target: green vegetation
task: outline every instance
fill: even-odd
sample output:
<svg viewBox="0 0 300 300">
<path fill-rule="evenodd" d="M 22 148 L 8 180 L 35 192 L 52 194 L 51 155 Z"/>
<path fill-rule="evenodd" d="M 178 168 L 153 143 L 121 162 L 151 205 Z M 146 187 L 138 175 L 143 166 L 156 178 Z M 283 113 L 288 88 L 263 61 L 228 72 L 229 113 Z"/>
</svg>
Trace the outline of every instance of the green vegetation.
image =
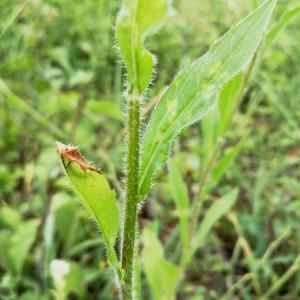
<svg viewBox="0 0 300 300">
<path fill-rule="evenodd" d="M 161 300 L 188 299 L 298 299 L 300 295 L 300 240 L 299 236 L 300 180 L 300 116 L 298 90 L 300 83 L 300 8 L 297 0 L 229 1 L 158 0 L 90 1 L 53 0 L 39 1 L 2 0 L 0 7 L 0 299 L 42 300 L 59 299 L 157 299 Z"/>
</svg>

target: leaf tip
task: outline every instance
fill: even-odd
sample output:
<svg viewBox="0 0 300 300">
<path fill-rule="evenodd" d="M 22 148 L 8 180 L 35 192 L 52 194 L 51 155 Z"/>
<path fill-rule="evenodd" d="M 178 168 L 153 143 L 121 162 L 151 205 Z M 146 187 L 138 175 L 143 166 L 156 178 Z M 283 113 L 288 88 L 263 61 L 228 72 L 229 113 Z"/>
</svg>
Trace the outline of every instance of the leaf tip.
<svg viewBox="0 0 300 300">
<path fill-rule="evenodd" d="M 79 146 L 75 146 L 71 144 L 67 145 L 61 142 L 57 141 L 55 141 L 56 148 L 58 153 L 60 156 L 65 167 L 71 162 L 75 162 L 79 164 L 83 171 L 92 170 L 97 172 L 101 174 L 101 170 L 96 168 L 82 156 L 79 150 Z"/>
</svg>

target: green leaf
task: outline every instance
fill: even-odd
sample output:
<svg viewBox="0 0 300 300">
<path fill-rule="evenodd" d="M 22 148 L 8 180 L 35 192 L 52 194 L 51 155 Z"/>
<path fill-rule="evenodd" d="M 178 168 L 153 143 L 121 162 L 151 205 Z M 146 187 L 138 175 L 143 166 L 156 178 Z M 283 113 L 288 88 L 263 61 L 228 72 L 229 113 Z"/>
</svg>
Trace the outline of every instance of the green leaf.
<svg viewBox="0 0 300 300">
<path fill-rule="evenodd" d="M 134 300 L 140 300 L 142 299 L 141 293 L 142 295 L 141 288 L 142 290 L 141 283 L 141 263 L 139 259 L 136 259 L 135 262 L 135 295 L 136 299 Z"/>
<path fill-rule="evenodd" d="M 219 104 L 220 114 L 219 135 L 223 136 L 228 128 L 230 124 L 233 115 L 240 99 L 238 99 L 239 93 L 240 93 L 243 80 L 243 76 L 244 77 L 242 72 L 240 72 L 225 85 L 220 94 Z"/>
<path fill-rule="evenodd" d="M 294 8 L 289 10 L 286 12 L 284 14 L 280 19 L 271 29 L 266 36 L 264 47 L 265 50 L 269 48 L 274 40 L 280 32 L 283 29 L 287 26 L 290 21 L 300 13 L 300 6 L 298 6 Z"/>
<path fill-rule="evenodd" d="M 220 93 L 219 101 L 211 109 L 208 114 L 201 122 L 201 127 L 203 136 L 202 147 L 205 161 L 208 162 L 212 154 L 215 150 L 216 143 L 218 142 L 218 138 L 224 136 L 230 124 L 233 115 L 238 105 L 239 97 L 244 76 L 242 71 L 225 84 Z"/>
<path fill-rule="evenodd" d="M 4 230 L 0 236 L 0 248 L 1 252 L 0 259 L 5 266 L 14 274 L 18 275 L 21 273 L 23 266 L 35 239 L 36 235 L 37 229 L 40 223 L 36 218 L 20 223 L 16 230 L 12 232 Z"/>
<path fill-rule="evenodd" d="M 232 78 L 247 66 L 257 49 L 268 24 L 273 10 L 277 0 L 268 0 L 216 42 L 207 53 L 191 65 L 184 68 L 179 74 L 163 96 L 154 111 L 149 122 L 143 139 L 141 164 L 140 171 L 140 187 L 139 192 L 141 201 L 150 189 L 151 179 L 154 172 L 163 165 L 167 158 L 170 146 L 173 140 L 180 132 L 184 128 L 202 119 L 217 100 L 220 89 Z"/>
<path fill-rule="evenodd" d="M 101 101 L 91 100 L 87 102 L 87 110 L 98 113 L 101 113 L 118 121 L 119 121 L 123 122 L 124 120 L 122 109 L 121 110 L 120 106 L 113 102 L 109 101 Z"/>
<path fill-rule="evenodd" d="M 77 147 L 71 146 L 72 145 L 67 146 L 61 143 L 57 142 L 57 147 L 63 167 L 75 190 L 85 207 L 91 212 L 98 224 L 109 251 L 108 253 L 113 264 L 115 259 L 115 252 L 113 247 L 118 234 L 119 224 L 119 214 L 116 200 L 115 193 L 110 187 L 105 177 L 100 171 L 96 169 L 82 157 Z"/>
<path fill-rule="evenodd" d="M 268 51 L 279 34 L 300 12 L 300 6 L 297 6 L 285 12 L 279 20 L 273 26 L 266 35 L 264 42 L 258 54 L 255 65 L 254 64 L 254 69 L 252 72 L 251 78 L 255 78 L 259 70 L 266 52 Z"/>
<path fill-rule="evenodd" d="M 219 200 L 211 205 L 211 206 L 205 214 L 205 216 L 199 227 L 198 231 L 196 235 L 196 238 L 193 244 L 190 255 L 192 256 L 197 249 L 202 246 L 208 234 L 216 222 L 223 216 L 228 213 L 231 208 L 234 204 L 237 198 L 238 193 L 238 189 L 234 189 L 224 196 Z"/>
<path fill-rule="evenodd" d="M 0 264 L 8 269 L 11 269 L 11 263 L 8 249 L 10 248 L 12 232 L 11 234 L 10 230 L 1 229 L 0 234 Z"/>
<path fill-rule="evenodd" d="M 49 212 L 46 217 L 45 220 L 43 227 L 43 248 L 44 266 L 49 264 L 48 263 L 55 257 L 56 250 L 55 235 L 55 217 L 53 213 Z M 44 271 L 48 273 L 48 268 Z"/>
<path fill-rule="evenodd" d="M 169 169 L 170 171 L 170 182 L 172 191 L 176 206 L 176 212 L 179 218 L 179 225 L 181 240 L 183 245 L 187 247 L 189 240 L 189 200 L 187 188 L 183 180 L 180 172 L 178 163 L 174 157 L 170 163 Z"/>
<path fill-rule="evenodd" d="M 202 149 L 205 161 L 207 164 L 211 156 L 214 151 L 215 146 L 217 142 L 218 136 L 218 131 L 220 119 L 220 112 L 217 103 L 215 103 L 211 109 L 208 114 L 201 122 L 201 128 L 203 137 L 202 142 Z"/>
<path fill-rule="evenodd" d="M 116 30 L 116 37 L 119 43 L 120 51 L 126 67 L 129 85 L 131 87 L 133 86 L 138 88 L 139 92 L 142 93 L 147 87 L 151 80 L 153 71 L 153 67 L 155 63 L 155 57 L 144 47 L 144 43 L 147 37 L 156 32 L 162 24 L 167 14 L 168 6 L 168 0 L 158 0 L 154 1 L 146 0 L 135 0 L 137 1 L 124 0 L 123 5 L 117 19 Z"/>
<path fill-rule="evenodd" d="M 208 190 L 214 187 L 231 165 L 242 149 L 246 140 L 248 136 L 248 134 L 246 134 L 236 145 L 226 151 L 222 158 L 220 160 L 217 165 L 213 170 L 212 172 L 211 179 L 208 186 Z"/>
<path fill-rule="evenodd" d="M 13 269 L 15 273 L 20 274 L 22 270 L 25 260 L 28 256 L 28 253 L 33 244 L 40 221 L 36 219 L 32 219 L 23 223 L 22 225 L 12 237 L 11 246 L 9 253 L 11 258 L 13 262 Z"/>
<path fill-rule="evenodd" d="M 51 202 L 51 210 L 55 217 L 55 226 L 59 236 L 61 237 L 61 239 L 67 243 L 69 240 L 74 228 L 75 221 L 76 215 L 76 204 L 73 200 L 68 194 L 64 193 L 58 193 L 53 196 Z"/>
<path fill-rule="evenodd" d="M 144 249 L 143 252 L 142 261 L 145 273 L 150 286 L 153 293 L 154 299 L 167 300 L 171 300 L 175 299 L 175 294 L 179 277 L 181 273 L 181 269 L 165 259 L 163 252 L 163 248 L 160 242 L 154 233 L 149 229 L 145 227 L 142 237 Z"/>
<path fill-rule="evenodd" d="M 0 225 L 2 225 L 6 226 L 10 228 L 16 228 L 20 225 L 22 221 L 20 213 L 16 210 L 8 206 L 5 206 L 0 209 Z"/>
</svg>

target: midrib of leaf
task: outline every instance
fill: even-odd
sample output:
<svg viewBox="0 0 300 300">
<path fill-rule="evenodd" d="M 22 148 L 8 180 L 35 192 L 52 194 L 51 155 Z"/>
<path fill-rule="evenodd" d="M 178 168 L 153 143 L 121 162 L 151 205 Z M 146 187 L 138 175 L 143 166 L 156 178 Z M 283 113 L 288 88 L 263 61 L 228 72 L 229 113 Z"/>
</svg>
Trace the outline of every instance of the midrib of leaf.
<svg viewBox="0 0 300 300">
<path fill-rule="evenodd" d="M 164 134 L 164 136 L 159 143 L 151 143 L 151 151 L 149 155 L 151 157 L 144 172 L 140 181 L 140 187 L 142 186 L 145 178 L 151 165 L 153 160 L 155 157 L 158 150 L 164 141 L 166 136 L 170 133 L 168 132 L 174 130 L 173 127 L 179 127 L 179 130 L 181 126 L 175 121 L 167 127 L 167 129 Z M 219 75 L 226 64 L 230 61 L 233 55 L 232 46 L 231 44 L 231 53 L 221 66 L 219 66 L 215 74 L 212 75 L 208 82 L 204 83 L 208 86 L 213 82 L 215 78 Z M 176 116 L 176 118 L 180 118 L 183 113 L 192 105 L 194 100 L 200 96 L 204 91 L 205 89 L 199 92 L 190 100 L 188 100 L 186 105 L 182 109 Z M 212 99 L 218 92 L 218 91 L 226 81 L 228 81 L 236 75 L 240 70 L 239 69 L 234 73 L 225 81 L 221 82 L 218 87 L 217 79 L 215 83 L 217 92 L 211 94 Z M 242 36 L 236 47 L 240 46 L 245 39 L 247 35 L 251 30 L 251 27 L 244 36 Z M 164 125 L 164 122 L 168 117 L 167 113 L 160 123 L 157 131 L 160 132 L 161 126 Z M 197 72 L 192 70 L 191 75 L 187 77 L 184 81 L 183 85 L 187 84 L 187 81 Z M 178 108 L 174 107 L 170 113 L 171 114 Z M 221 38 L 225 38 L 230 32 L 228 32 Z M 200 63 L 201 58 L 195 63 L 196 64 Z M 251 59 L 251 57 L 248 62 L 244 64 L 247 65 Z M 207 110 L 202 113 L 207 114 Z M 174 135 L 178 134 L 175 131 Z M 206 65 L 208 62 L 206 60 Z M 188 126 L 187 124 L 183 126 Z"/>
</svg>

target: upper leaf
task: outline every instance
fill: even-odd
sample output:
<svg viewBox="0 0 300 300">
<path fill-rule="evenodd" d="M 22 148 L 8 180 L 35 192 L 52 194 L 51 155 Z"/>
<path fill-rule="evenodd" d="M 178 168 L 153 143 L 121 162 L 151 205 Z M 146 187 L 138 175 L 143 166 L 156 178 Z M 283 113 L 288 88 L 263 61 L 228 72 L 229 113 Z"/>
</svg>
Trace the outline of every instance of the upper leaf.
<svg viewBox="0 0 300 300">
<path fill-rule="evenodd" d="M 147 87 L 151 80 L 155 58 L 144 46 L 145 39 L 150 35 L 154 33 L 158 30 L 167 14 L 168 6 L 168 0 L 158 0 L 154 1 L 146 0 L 135 0 L 137 1 L 124 0 L 122 8 L 118 16 L 116 27 L 116 37 L 120 47 L 120 51 L 126 67 L 129 85 L 131 87 L 133 86 L 138 88 L 140 94 L 147 88 Z"/>
<path fill-rule="evenodd" d="M 76 192 L 82 201 L 85 207 L 89 209 L 92 214 L 95 218 L 100 228 L 102 234 L 105 240 L 109 250 L 112 250 L 118 233 L 119 223 L 119 215 L 114 191 L 110 187 L 105 177 L 100 171 L 96 169 L 82 157 L 77 147 L 64 145 L 61 143 L 57 142 L 58 152 L 60 155 L 63 167 Z"/>
<path fill-rule="evenodd" d="M 166 161 L 169 149 L 173 139 L 178 135 L 183 128 L 196 122 L 202 119 L 217 100 L 219 91 L 225 84 L 248 64 L 256 51 L 259 45 L 268 23 L 277 0 L 267 0 L 259 7 L 236 26 L 232 28 L 221 38 L 216 42 L 206 54 L 182 70 L 163 96 L 154 111 L 149 122 L 143 139 L 141 164 L 140 171 L 140 199 L 142 200 L 150 188 L 151 179 L 155 170 L 159 168 Z"/>
</svg>

